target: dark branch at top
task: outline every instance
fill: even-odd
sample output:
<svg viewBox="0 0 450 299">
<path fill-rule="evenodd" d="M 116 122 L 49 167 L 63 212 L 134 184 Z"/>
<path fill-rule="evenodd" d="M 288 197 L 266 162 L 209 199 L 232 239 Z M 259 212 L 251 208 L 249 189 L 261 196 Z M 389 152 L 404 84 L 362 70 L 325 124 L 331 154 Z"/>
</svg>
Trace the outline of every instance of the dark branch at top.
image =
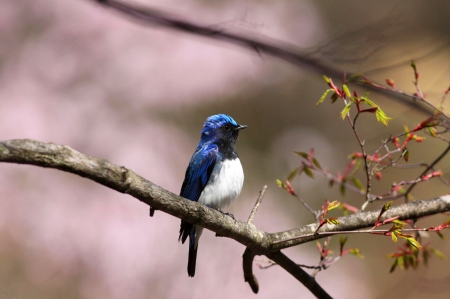
<svg viewBox="0 0 450 299">
<path fill-rule="evenodd" d="M 345 71 L 327 66 L 330 62 L 314 59 L 305 54 L 293 49 L 293 46 L 273 39 L 250 36 L 228 32 L 223 29 L 212 26 L 203 26 L 166 12 L 152 8 L 129 4 L 113 0 L 91 0 L 121 12 L 144 24 L 158 25 L 169 28 L 185 32 L 231 43 L 262 53 L 276 57 L 300 67 L 306 67 L 319 74 L 339 79 L 343 78 Z M 433 109 L 418 102 L 411 101 L 409 97 L 420 99 L 419 97 L 412 95 L 405 96 L 385 89 L 376 88 L 373 84 L 368 84 L 361 82 L 368 90 L 387 96 L 404 104 L 415 108 L 429 115 L 433 114 Z M 348 71 L 346 76 L 350 77 L 353 73 Z M 371 80 L 371 83 L 377 83 Z"/>
</svg>

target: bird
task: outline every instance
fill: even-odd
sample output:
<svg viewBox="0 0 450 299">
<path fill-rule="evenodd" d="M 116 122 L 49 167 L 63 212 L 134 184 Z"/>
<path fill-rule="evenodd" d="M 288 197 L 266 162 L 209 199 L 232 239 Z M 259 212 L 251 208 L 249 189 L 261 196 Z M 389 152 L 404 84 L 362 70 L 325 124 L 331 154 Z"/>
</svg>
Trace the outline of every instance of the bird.
<svg viewBox="0 0 450 299">
<path fill-rule="evenodd" d="M 244 180 L 244 174 L 242 166 L 235 148 L 235 145 L 239 135 L 240 130 L 247 128 L 247 125 L 240 125 L 231 117 L 225 114 L 217 114 L 208 117 L 201 132 L 200 141 L 187 167 L 184 180 L 181 188 L 180 195 L 188 200 L 195 201 L 214 209 L 221 211 L 222 208 L 228 206 L 240 193 L 242 189 Z M 195 273 L 198 246 L 198 242 L 203 230 L 201 226 L 182 220 L 181 222 L 178 241 L 181 241 L 183 245 L 189 236 L 189 250 L 187 270 L 189 277 L 194 277 Z"/>
</svg>

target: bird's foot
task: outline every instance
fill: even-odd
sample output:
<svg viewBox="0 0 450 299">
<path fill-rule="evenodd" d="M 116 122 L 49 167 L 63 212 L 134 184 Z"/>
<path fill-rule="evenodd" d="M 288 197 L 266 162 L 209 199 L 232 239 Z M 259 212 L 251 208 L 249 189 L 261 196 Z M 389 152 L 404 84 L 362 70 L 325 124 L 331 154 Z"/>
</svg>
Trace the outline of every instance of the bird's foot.
<svg viewBox="0 0 450 299">
<path fill-rule="evenodd" d="M 215 208 L 211 208 L 215 210 L 216 210 L 221 213 L 232 218 L 235 222 L 236 220 L 236 219 L 234 215 L 230 213 L 222 211 L 221 209 Z"/>
</svg>

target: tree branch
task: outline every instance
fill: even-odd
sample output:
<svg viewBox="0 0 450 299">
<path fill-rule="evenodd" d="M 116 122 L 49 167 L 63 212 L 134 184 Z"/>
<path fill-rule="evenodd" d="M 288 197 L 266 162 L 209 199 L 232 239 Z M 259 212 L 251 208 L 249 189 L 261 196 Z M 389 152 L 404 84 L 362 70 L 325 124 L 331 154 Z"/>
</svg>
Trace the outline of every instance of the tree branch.
<svg viewBox="0 0 450 299">
<path fill-rule="evenodd" d="M 214 26 L 204 26 L 196 24 L 195 22 L 187 19 L 155 8 L 145 7 L 114 0 L 89 0 L 114 9 L 145 25 L 156 25 L 164 27 L 230 43 L 253 50 L 260 54 L 264 53 L 271 56 L 276 57 L 297 66 L 304 68 L 306 67 L 321 75 L 325 74 L 330 77 L 341 79 L 345 72 L 340 69 L 329 67 L 330 62 L 322 59 L 315 59 L 305 53 L 298 52 L 293 45 L 265 37 L 245 35 L 228 32 L 224 29 Z M 413 107 L 429 115 L 433 114 L 433 109 L 416 101 L 411 101 L 409 95 L 408 97 L 388 89 L 379 88 L 365 82 L 358 82 L 371 91 L 387 96 L 406 105 Z M 355 73 L 347 72 L 348 78 Z M 371 80 L 370 82 L 382 86 L 376 82 Z M 413 99 L 418 99 L 418 97 L 413 96 Z"/>
<path fill-rule="evenodd" d="M 319 231 L 320 235 L 314 233 L 318 227 L 316 223 L 293 229 L 288 231 L 275 233 L 268 233 L 258 230 L 253 224 L 233 219 L 215 210 L 198 203 L 187 200 L 168 191 L 143 178 L 129 169 L 113 164 L 106 160 L 88 156 L 66 146 L 26 139 L 18 140 L 0 141 L 0 162 L 26 164 L 57 169 L 82 176 L 122 193 L 128 194 L 157 209 L 194 224 L 198 224 L 221 235 L 235 240 L 247 247 L 243 260 L 244 266 L 244 276 L 254 291 L 258 292 L 258 284 L 252 272 L 252 262 L 255 255 L 265 255 L 277 263 L 296 278 L 314 294 L 320 298 L 329 298 L 325 291 L 305 272 L 280 252 L 281 249 L 297 245 L 327 236 L 326 232 L 347 231 L 374 226 L 380 211 L 364 212 L 338 218 L 340 225 L 324 225 Z M 387 218 L 400 215 L 400 219 L 415 219 L 434 214 L 450 211 L 450 195 L 425 201 L 417 201 L 393 207 L 383 215 Z"/>
</svg>

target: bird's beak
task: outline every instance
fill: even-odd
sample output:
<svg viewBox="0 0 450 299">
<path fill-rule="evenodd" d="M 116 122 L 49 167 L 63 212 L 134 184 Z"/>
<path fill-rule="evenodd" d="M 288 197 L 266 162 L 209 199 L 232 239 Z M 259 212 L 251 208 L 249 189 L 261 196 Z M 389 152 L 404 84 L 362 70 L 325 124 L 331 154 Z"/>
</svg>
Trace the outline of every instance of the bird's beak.
<svg viewBox="0 0 450 299">
<path fill-rule="evenodd" d="M 237 131 L 244 129 L 248 127 L 247 125 L 237 125 L 239 126 L 234 129 Z"/>
</svg>

